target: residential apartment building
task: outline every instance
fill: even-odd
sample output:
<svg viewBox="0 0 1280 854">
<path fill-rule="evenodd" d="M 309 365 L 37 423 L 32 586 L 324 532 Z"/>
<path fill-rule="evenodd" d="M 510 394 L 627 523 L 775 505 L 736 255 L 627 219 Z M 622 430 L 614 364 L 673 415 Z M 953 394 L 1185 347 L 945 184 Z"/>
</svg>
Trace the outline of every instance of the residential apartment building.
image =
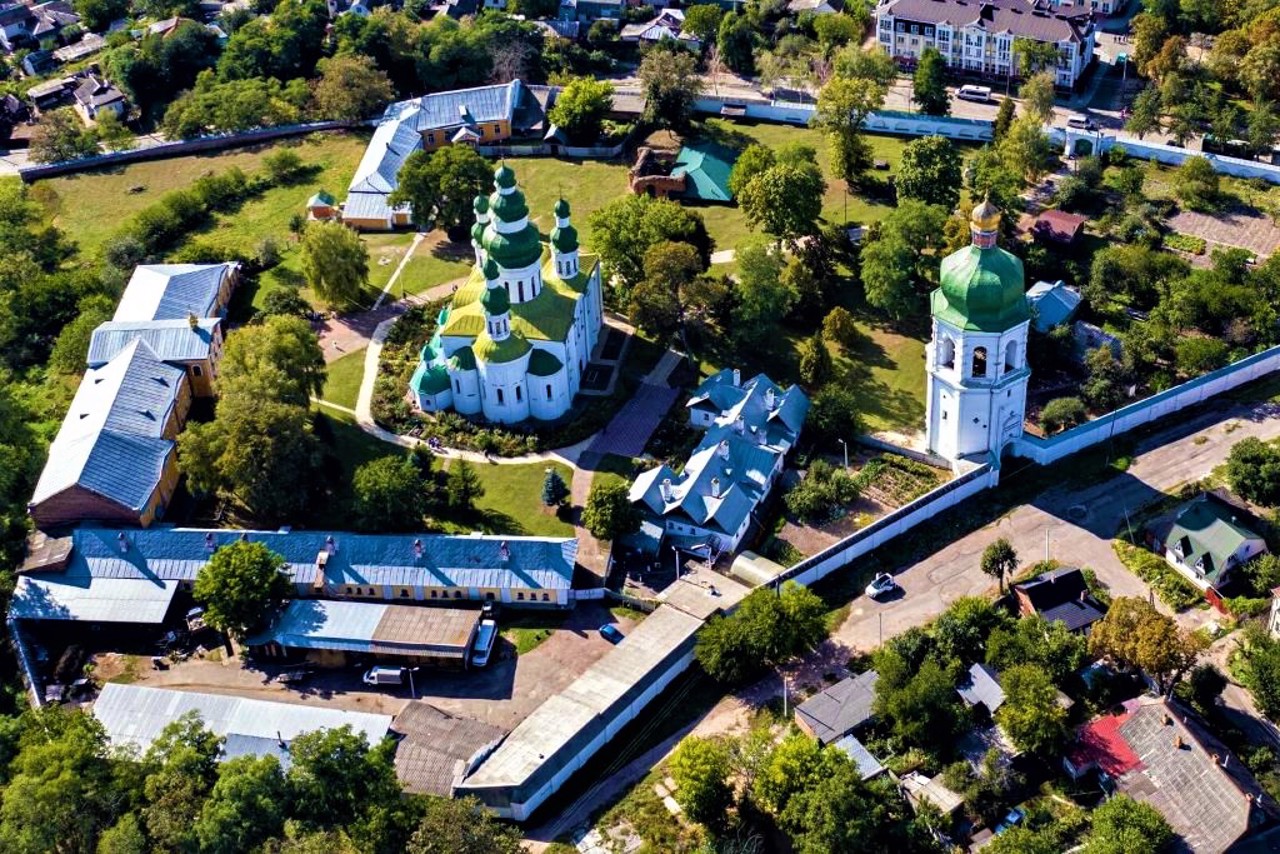
<svg viewBox="0 0 1280 854">
<path fill-rule="evenodd" d="M 1086 6 L 1065 8 L 1044 0 L 883 0 L 876 9 L 878 44 L 902 64 L 910 65 L 919 59 L 926 47 L 934 47 L 942 54 L 950 70 L 1000 81 L 1019 77 L 1019 69 L 1014 44 L 1019 38 L 1056 45 L 1060 56 L 1055 72 L 1057 87 L 1074 88 L 1093 57 L 1095 38 L 1093 14 Z"/>
</svg>

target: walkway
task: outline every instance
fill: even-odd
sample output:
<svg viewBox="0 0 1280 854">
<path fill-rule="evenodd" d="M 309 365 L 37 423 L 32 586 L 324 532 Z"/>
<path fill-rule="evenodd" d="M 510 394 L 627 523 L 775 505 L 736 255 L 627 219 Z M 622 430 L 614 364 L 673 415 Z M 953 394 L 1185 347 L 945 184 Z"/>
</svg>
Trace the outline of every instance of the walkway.
<svg viewBox="0 0 1280 854">
<path fill-rule="evenodd" d="M 634 396 L 615 415 L 606 428 L 596 435 L 588 450 L 593 464 L 606 454 L 634 457 L 640 456 L 651 437 L 681 392 L 667 385 L 668 377 L 685 356 L 669 348 L 652 370 L 643 379 Z"/>
</svg>

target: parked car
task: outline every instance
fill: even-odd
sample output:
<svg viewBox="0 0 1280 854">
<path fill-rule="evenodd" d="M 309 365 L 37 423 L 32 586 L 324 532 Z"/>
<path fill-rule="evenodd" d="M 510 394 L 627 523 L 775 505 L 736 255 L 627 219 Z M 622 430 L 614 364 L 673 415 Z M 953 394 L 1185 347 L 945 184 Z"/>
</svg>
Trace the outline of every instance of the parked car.
<svg viewBox="0 0 1280 854">
<path fill-rule="evenodd" d="M 480 623 L 476 640 L 471 653 L 470 663 L 477 668 L 482 668 L 486 666 L 495 644 L 498 634 L 495 620 L 489 619 L 483 619 Z"/>
<path fill-rule="evenodd" d="M 1016 826 L 1022 822 L 1025 817 L 1025 812 L 1019 808 L 1014 808 L 1006 815 L 1004 819 L 995 829 L 995 833 L 998 835 Z"/>
<path fill-rule="evenodd" d="M 401 667 L 374 666 L 363 675 L 363 682 L 367 685 L 373 686 L 396 685 L 404 684 L 405 669 Z"/>
<path fill-rule="evenodd" d="M 601 636 L 610 642 L 614 644 L 620 643 L 624 638 L 623 633 L 612 624 L 601 625 L 598 631 Z"/>
<path fill-rule="evenodd" d="M 874 599 L 898 589 L 898 585 L 891 574 L 882 572 L 876 575 L 872 582 L 865 588 L 865 594 L 870 598 Z"/>
</svg>

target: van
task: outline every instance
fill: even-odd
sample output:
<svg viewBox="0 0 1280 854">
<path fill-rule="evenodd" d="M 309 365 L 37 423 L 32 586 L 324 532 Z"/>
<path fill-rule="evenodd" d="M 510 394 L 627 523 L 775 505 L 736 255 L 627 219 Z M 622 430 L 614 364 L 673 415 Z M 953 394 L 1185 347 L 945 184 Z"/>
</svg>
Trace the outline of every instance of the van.
<svg viewBox="0 0 1280 854">
<path fill-rule="evenodd" d="M 484 619 L 480 623 L 475 643 L 471 654 L 470 663 L 477 668 L 482 668 L 486 666 L 497 638 L 496 622 L 491 619 Z"/>
<path fill-rule="evenodd" d="M 375 666 L 365 673 L 363 677 L 364 684 L 372 686 L 397 685 L 404 685 L 404 668 L 399 667 Z"/>
<path fill-rule="evenodd" d="M 956 97 L 960 99 L 984 103 L 990 102 L 992 93 L 989 87 L 974 85 L 963 85 L 957 91 Z"/>
<path fill-rule="evenodd" d="M 1071 115 L 1067 121 L 1067 126 L 1073 129 L 1083 130 L 1087 130 L 1091 131 L 1096 129 L 1096 126 L 1092 120 L 1082 115 Z"/>
</svg>

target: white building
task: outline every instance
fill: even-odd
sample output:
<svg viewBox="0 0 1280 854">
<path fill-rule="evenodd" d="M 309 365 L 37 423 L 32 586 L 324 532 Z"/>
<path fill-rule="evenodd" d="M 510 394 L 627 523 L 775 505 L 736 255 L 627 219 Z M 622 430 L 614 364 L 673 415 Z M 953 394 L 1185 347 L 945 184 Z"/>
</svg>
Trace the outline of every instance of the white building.
<svg viewBox="0 0 1280 854">
<path fill-rule="evenodd" d="M 918 60 L 928 46 L 940 51 L 949 69 L 1002 80 L 1020 76 L 1018 59 L 1014 50 L 1015 40 L 1024 39 L 1055 45 L 1060 55 L 1054 75 L 1059 88 L 1073 88 L 1093 58 L 1095 35 L 1093 13 L 1086 5 L 1066 7 L 1048 0 L 884 0 L 876 8 L 877 43 L 900 63 L 911 64 Z"/>
<path fill-rule="evenodd" d="M 542 244 L 512 170 L 503 164 L 495 173 L 495 193 L 475 200 L 476 222 L 471 231 L 476 260 L 469 282 L 460 288 L 440 317 L 436 335 L 425 345 L 409 387 L 419 408 L 430 413 L 447 409 L 499 423 L 557 419 L 568 413 L 599 335 L 603 314 L 602 282 L 598 260 L 592 259 L 584 266 L 568 203 L 561 199 L 554 208 L 556 226 L 551 230 L 549 258 L 544 261 Z"/>
<path fill-rule="evenodd" d="M 941 263 L 940 286 L 931 296 L 932 339 L 927 352 L 927 438 L 929 451 L 952 461 L 992 452 L 998 455 L 1006 443 L 1022 436 L 1030 371 L 1025 357 L 1030 319 L 1021 260 L 996 245 L 1001 213 L 988 201 L 974 209 L 971 222 L 972 244 L 947 256 Z"/>
</svg>

